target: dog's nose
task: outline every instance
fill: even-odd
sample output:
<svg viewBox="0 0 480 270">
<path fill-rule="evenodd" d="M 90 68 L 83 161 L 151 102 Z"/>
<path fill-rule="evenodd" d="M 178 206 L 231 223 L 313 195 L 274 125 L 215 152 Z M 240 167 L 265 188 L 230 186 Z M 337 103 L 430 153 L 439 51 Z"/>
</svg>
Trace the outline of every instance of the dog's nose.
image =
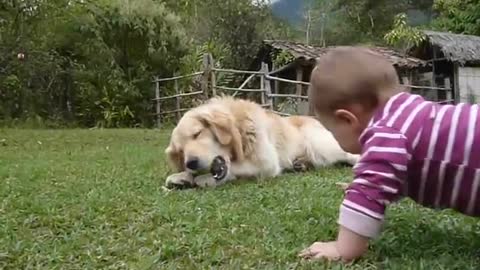
<svg viewBox="0 0 480 270">
<path fill-rule="evenodd" d="M 195 170 L 199 169 L 199 158 L 196 157 L 192 157 L 188 159 L 186 163 L 186 167 L 191 170 Z"/>
</svg>

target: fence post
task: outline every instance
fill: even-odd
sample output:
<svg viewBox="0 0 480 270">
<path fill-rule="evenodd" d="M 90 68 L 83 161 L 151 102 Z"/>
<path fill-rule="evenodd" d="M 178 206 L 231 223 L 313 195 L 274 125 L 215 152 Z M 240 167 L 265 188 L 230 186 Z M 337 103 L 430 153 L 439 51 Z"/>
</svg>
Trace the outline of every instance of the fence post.
<svg viewBox="0 0 480 270">
<path fill-rule="evenodd" d="M 263 92 L 262 93 L 262 106 L 266 97 L 266 100 L 270 110 L 274 110 L 273 103 L 273 97 L 270 95 L 272 94 L 270 81 L 267 77 L 267 76 L 269 72 L 268 66 L 266 63 L 262 62 L 261 67 L 261 72 L 264 72 L 261 76 L 261 81 L 262 83 L 261 88 L 265 91 Z"/>
<path fill-rule="evenodd" d="M 298 82 L 303 81 L 303 68 L 302 66 L 298 66 L 296 70 L 296 81 Z M 301 96 L 303 91 L 303 87 L 302 84 L 298 83 L 296 85 L 296 95 Z M 298 98 L 297 101 L 297 106 L 296 108 L 298 114 L 300 110 L 300 106 L 302 102 L 302 99 Z"/>
<path fill-rule="evenodd" d="M 274 80 L 274 84 L 273 89 L 271 92 L 274 94 L 279 94 L 280 92 L 280 82 L 278 80 Z M 275 108 L 276 104 L 275 99 L 272 99 L 272 108 Z M 277 69 L 274 63 L 272 63 L 272 71 L 277 70 Z"/>
<path fill-rule="evenodd" d="M 315 108 L 314 110 L 313 102 L 310 102 L 310 95 L 311 87 L 312 86 L 308 86 L 307 89 L 307 95 L 309 98 L 307 101 L 308 103 L 308 115 L 311 116 L 316 117 Z"/>
<path fill-rule="evenodd" d="M 444 88 L 448 88 L 449 89 L 444 91 L 446 91 L 446 100 L 452 100 L 453 98 L 452 91 L 453 93 L 452 88 L 450 82 L 450 78 L 446 77 L 444 80 Z"/>
<path fill-rule="evenodd" d="M 211 69 L 210 70 L 209 60 L 209 56 L 208 54 L 204 54 L 203 59 L 203 64 L 202 66 L 203 72 L 202 76 L 201 89 L 204 94 L 204 95 L 207 100 L 209 96 L 208 89 L 208 85 Z"/>
<path fill-rule="evenodd" d="M 261 64 L 261 70 L 263 73 L 260 77 L 260 87 L 258 87 L 262 90 L 261 95 L 261 105 L 264 106 L 265 106 L 266 102 L 266 98 L 268 95 L 266 92 L 266 82 L 267 80 L 265 75 L 265 67 L 263 61 Z"/>
<path fill-rule="evenodd" d="M 178 81 L 176 78 L 174 81 L 174 86 L 176 97 L 175 96 L 176 106 L 176 119 L 178 123 L 181 117 L 181 113 L 180 111 L 181 107 L 180 105 L 181 101 L 181 97 L 178 95 L 180 94 L 179 91 Z"/>
<path fill-rule="evenodd" d="M 157 128 L 161 129 L 161 110 L 160 91 L 160 84 L 158 80 L 158 76 L 155 76 L 154 78 L 155 84 L 156 110 L 156 114 Z"/>
<path fill-rule="evenodd" d="M 208 54 L 210 70 L 211 81 L 212 89 L 212 96 L 216 96 L 216 78 L 215 71 L 213 70 L 215 66 L 214 60 L 212 55 L 210 54 Z"/>
</svg>

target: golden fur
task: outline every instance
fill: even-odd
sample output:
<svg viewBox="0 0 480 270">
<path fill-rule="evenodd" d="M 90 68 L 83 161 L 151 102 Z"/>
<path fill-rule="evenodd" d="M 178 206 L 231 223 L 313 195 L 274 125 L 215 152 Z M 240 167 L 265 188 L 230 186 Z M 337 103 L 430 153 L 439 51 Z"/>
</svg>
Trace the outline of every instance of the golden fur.
<svg viewBox="0 0 480 270">
<path fill-rule="evenodd" d="M 245 100 L 228 97 L 219 97 L 211 99 L 206 103 L 187 112 L 182 118 L 172 132 L 170 143 L 165 151 L 170 166 L 176 173 L 168 177 L 166 181 L 167 186 L 179 186 L 183 185 L 200 186 L 216 186 L 225 182 L 240 178 L 253 177 L 257 178 L 274 177 L 286 170 L 296 170 L 300 168 L 313 167 L 317 168 L 339 162 L 355 163 L 358 157 L 344 152 L 330 133 L 316 120 L 310 117 L 302 116 L 281 117 L 264 109 L 256 103 Z M 207 172 L 216 156 L 221 156 L 226 160 L 228 172 L 225 178 L 220 180 L 215 180 L 210 173 L 195 177 L 197 171 Z M 190 161 L 195 161 L 193 166 L 186 166 Z"/>
</svg>

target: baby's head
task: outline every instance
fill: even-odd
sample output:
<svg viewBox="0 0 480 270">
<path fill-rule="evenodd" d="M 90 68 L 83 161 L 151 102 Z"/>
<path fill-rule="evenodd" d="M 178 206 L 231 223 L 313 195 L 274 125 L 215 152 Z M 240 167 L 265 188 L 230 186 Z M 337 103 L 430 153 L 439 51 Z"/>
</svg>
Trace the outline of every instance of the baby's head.
<svg viewBox="0 0 480 270">
<path fill-rule="evenodd" d="M 348 152 L 355 153 L 360 153 L 361 149 L 358 138 L 368 124 L 376 109 L 383 105 L 389 98 L 401 91 L 397 73 L 393 66 L 388 60 L 376 53 L 366 48 L 356 47 L 339 47 L 330 51 L 319 59 L 315 68 L 312 72 L 309 93 L 309 101 L 315 115 L 333 134 L 343 149 Z"/>
</svg>

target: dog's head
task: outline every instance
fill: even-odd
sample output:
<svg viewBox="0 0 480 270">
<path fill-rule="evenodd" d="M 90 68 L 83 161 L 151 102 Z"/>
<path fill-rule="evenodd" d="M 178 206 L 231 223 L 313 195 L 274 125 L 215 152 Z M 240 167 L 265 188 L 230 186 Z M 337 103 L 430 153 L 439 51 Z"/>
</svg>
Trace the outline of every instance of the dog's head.
<svg viewBox="0 0 480 270">
<path fill-rule="evenodd" d="M 244 159 L 241 136 L 239 130 L 236 125 L 234 116 L 229 113 L 227 109 L 220 106 L 212 106 L 204 105 L 186 113 L 172 132 L 170 144 L 165 151 L 171 167 L 177 171 L 187 171 L 193 173 L 209 170 L 214 159 L 219 156 L 223 157 L 227 162 L 240 160 Z"/>
</svg>

